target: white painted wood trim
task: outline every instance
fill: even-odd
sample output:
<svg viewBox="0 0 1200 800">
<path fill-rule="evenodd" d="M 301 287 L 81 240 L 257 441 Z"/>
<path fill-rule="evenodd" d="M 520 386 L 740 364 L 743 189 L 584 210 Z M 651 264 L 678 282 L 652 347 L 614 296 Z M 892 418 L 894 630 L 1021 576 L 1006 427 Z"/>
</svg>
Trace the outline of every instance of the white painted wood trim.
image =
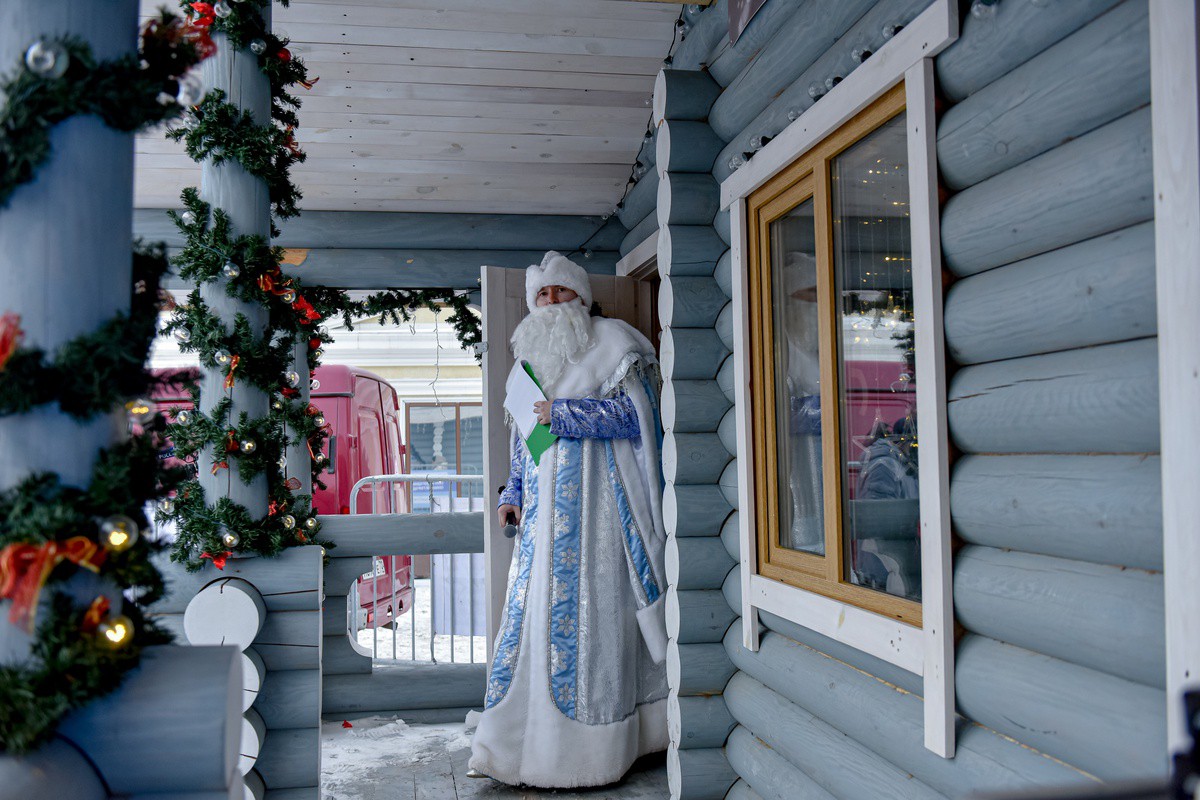
<svg viewBox="0 0 1200 800">
<path fill-rule="evenodd" d="M 922 674 L 924 653 L 923 637 L 917 628 L 827 597 L 754 574 L 749 581 L 749 599 L 754 607 L 797 622 L 805 627 L 918 675 Z"/>
<path fill-rule="evenodd" d="M 747 237 L 746 220 L 747 211 L 745 198 L 739 198 L 731 208 L 731 255 L 734 350 L 734 370 L 736 391 L 735 412 L 738 457 L 739 549 L 742 604 L 741 615 L 743 646 L 752 651 L 759 650 L 759 619 L 750 591 L 750 583 L 757 570 L 757 551 L 753 465 L 754 460 L 750 396 L 750 337 L 747 301 L 749 291 L 745 255 Z"/>
<path fill-rule="evenodd" d="M 1182 705 L 1183 690 L 1200 686 L 1200 535 L 1195 526 L 1200 514 L 1200 495 L 1193 486 L 1200 473 L 1200 453 L 1194 448 L 1200 434 L 1200 320 L 1195 311 L 1200 305 L 1200 132 L 1198 97 L 1200 90 L 1197 61 L 1198 22 L 1196 5 L 1189 0 L 1151 0 L 1149 5 L 1156 254 L 1160 414 L 1165 435 L 1161 436 L 1168 752 L 1178 752 L 1190 747 Z"/>
<path fill-rule="evenodd" d="M 955 714 L 951 534 L 947 408 L 936 146 L 935 129 L 934 59 L 926 57 L 905 73 L 913 294 L 914 299 L 917 418 L 920 422 L 919 472 L 921 477 L 919 489 L 921 538 L 923 653 L 925 747 L 945 758 L 953 757 L 955 746 Z"/>
<path fill-rule="evenodd" d="M 654 275 L 658 274 L 657 259 L 658 229 L 654 232 L 618 261 L 616 265 L 616 276 L 631 277 L 639 279 L 647 279 Z"/>
<path fill-rule="evenodd" d="M 721 209 L 728 208 L 736 198 L 745 197 L 900 81 L 907 70 L 925 58 L 933 57 L 954 41 L 958 34 L 957 4 L 952 0 L 936 0 L 933 4 L 852 72 L 817 103 L 812 106 L 721 184 Z"/>
</svg>

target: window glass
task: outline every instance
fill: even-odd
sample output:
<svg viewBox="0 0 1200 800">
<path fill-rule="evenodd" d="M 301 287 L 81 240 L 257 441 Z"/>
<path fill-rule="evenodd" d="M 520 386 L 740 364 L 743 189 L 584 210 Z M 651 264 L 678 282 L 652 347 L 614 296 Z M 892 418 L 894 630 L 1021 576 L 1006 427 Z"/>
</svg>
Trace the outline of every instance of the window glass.
<svg viewBox="0 0 1200 800">
<path fill-rule="evenodd" d="M 840 447 L 843 577 L 848 582 L 913 600 L 920 599 L 920 572 L 916 410 L 912 286 L 905 119 L 903 114 L 892 118 L 830 160 L 830 193 L 833 236 L 834 295 L 836 303 L 839 439 Z"/>
<path fill-rule="evenodd" d="M 408 410 L 409 438 L 409 466 L 412 473 L 433 472 L 445 474 L 457 471 L 457 411 L 454 405 L 441 406 L 419 405 L 409 405 Z M 428 513 L 432 511 L 446 511 L 446 497 L 452 486 L 444 481 L 424 482 L 415 480 L 412 485 L 412 510 L 417 513 Z"/>
<path fill-rule="evenodd" d="M 810 197 L 784 216 L 770 223 L 775 364 L 777 463 L 779 487 L 779 546 L 823 556 L 825 552 L 820 404 L 819 328 L 814 203 Z"/>
</svg>

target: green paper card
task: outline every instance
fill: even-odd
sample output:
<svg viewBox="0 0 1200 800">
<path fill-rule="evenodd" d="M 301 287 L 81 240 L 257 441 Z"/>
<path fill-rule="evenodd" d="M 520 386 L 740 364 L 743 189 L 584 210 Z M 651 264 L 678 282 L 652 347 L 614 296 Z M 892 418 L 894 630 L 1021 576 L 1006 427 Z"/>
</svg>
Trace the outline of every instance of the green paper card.
<svg viewBox="0 0 1200 800">
<path fill-rule="evenodd" d="M 525 441 L 529 452 L 535 462 L 540 464 L 541 455 L 552 446 L 558 437 L 552 433 L 548 425 L 538 423 L 534 427 Z M 540 391 L 542 387 L 532 369 L 528 363 L 522 362 L 523 368 Z"/>
</svg>

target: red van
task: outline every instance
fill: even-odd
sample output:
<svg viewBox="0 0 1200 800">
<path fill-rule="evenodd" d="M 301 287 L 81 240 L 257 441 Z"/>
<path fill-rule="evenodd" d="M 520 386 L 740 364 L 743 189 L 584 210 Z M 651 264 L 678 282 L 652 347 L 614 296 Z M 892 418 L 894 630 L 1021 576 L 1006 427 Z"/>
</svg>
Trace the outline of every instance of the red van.
<svg viewBox="0 0 1200 800">
<path fill-rule="evenodd" d="M 403 472 L 404 445 L 402 441 L 399 402 L 395 389 L 382 378 L 365 370 L 341 365 L 328 365 L 317 368 L 310 402 L 319 409 L 330 427 L 331 435 L 327 445 L 328 467 L 320 477 L 326 488 L 313 487 L 314 508 L 321 514 L 350 514 L 352 488 L 362 477 Z M 378 556 L 374 572 L 358 579 L 358 598 L 368 626 L 378 627 L 390 624 L 410 608 L 413 598 L 411 556 Z M 381 486 L 374 490 L 362 489 L 355 502 L 358 514 L 407 512 L 407 493 L 403 487 Z"/>
</svg>

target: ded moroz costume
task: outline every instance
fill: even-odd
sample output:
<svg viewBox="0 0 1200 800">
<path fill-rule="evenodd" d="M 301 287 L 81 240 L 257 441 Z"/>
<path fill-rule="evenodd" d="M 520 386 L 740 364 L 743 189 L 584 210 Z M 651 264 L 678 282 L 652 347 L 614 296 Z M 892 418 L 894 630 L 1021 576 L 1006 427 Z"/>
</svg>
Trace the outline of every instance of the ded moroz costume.
<svg viewBox="0 0 1200 800">
<path fill-rule="evenodd" d="M 661 445 L 658 405 L 658 368 L 650 341 L 623 321 L 586 315 L 592 296 L 585 270 L 553 251 L 527 271 L 527 299 L 531 313 L 513 335 L 518 371 L 527 359 L 552 403 L 550 430 L 559 438 L 535 461 L 514 426 L 511 478 L 500 501 L 521 508 L 521 523 L 509 574 L 507 596 L 488 677 L 485 706 L 473 743 L 471 768 L 505 783 L 564 788 L 602 785 L 619 780 L 638 757 L 667 747 L 663 547 Z M 578 293 L 580 300 L 538 308 L 535 298 L 542 286 L 564 286 Z"/>
</svg>

